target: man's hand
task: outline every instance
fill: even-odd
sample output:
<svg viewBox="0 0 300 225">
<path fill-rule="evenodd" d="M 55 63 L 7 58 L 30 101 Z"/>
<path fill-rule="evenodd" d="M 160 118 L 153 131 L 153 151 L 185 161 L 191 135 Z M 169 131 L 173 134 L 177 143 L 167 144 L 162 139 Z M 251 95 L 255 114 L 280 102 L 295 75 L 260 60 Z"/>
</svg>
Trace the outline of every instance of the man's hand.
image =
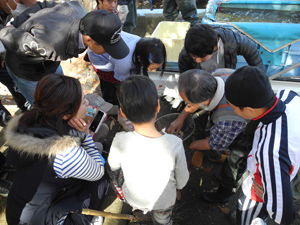
<svg viewBox="0 0 300 225">
<path fill-rule="evenodd" d="M 172 122 L 167 130 L 167 133 L 178 135 L 179 132 L 183 126 L 184 120 L 182 120 L 182 119 L 178 117 L 177 119 Z"/>
<path fill-rule="evenodd" d="M 183 111 L 179 114 L 178 118 L 172 122 L 167 130 L 167 133 L 178 135 L 179 132 L 182 128 L 185 120 L 190 114 L 191 116 L 191 112 L 188 111 L 188 107 L 185 107 Z"/>
</svg>

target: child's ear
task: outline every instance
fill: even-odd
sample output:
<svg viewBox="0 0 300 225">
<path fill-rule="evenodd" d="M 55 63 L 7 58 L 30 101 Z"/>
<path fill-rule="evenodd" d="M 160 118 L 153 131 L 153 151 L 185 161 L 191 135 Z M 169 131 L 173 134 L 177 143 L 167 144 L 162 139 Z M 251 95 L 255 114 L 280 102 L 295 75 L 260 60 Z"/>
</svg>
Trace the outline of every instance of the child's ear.
<svg viewBox="0 0 300 225">
<path fill-rule="evenodd" d="M 124 114 L 121 108 L 120 107 L 120 112 L 121 116 L 127 119 L 126 115 Z"/>
<path fill-rule="evenodd" d="M 157 109 L 156 107 L 156 113 L 159 113 L 160 109 L 160 103 L 158 99 Z"/>
</svg>

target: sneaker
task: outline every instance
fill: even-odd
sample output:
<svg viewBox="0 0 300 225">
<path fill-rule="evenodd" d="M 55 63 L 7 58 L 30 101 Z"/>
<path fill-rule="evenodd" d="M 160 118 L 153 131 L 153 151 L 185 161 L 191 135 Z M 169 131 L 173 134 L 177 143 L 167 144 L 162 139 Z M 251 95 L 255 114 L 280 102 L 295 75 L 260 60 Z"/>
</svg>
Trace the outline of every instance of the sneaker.
<svg viewBox="0 0 300 225">
<path fill-rule="evenodd" d="M 12 118 L 9 112 L 7 112 L 4 110 L 0 110 L 0 126 L 5 127 L 9 120 Z"/>
<path fill-rule="evenodd" d="M 12 183 L 11 181 L 0 179 L 0 195 L 4 197 L 7 197 L 10 189 L 11 189 Z"/>
<path fill-rule="evenodd" d="M 251 223 L 250 225 L 266 225 L 266 223 L 263 219 L 259 218 L 255 218 Z"/>
<path fill-rule="evenodd" d="M 103 217 L 101 216 L 94 216 L 91 222 L 91 225 L 102 225 L 103 223 Z"/>
<path fill-rule="evenodd" d="M 129 120 L 121 115 L 120 111 L 119 109 L 118 116 L 118 121 L 122 126 L 125 131 L 133 131 L 134 129 L 134 127 L 130 120 Z"/>
</svg>

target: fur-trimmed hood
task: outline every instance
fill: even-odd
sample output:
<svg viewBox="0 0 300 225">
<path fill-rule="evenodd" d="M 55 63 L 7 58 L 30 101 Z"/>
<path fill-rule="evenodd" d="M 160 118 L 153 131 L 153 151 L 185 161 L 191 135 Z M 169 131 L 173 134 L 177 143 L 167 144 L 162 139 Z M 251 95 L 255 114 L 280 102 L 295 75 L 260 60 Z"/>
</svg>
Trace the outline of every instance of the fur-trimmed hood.
<svg viewBox="0 0 300 225">
<path fill-rule="evenodd" d="M 34 155 L 38 155 L 42 157 L 46 156 L 50 157 L 55 156 L 59 153 L 64 152 L 64 151 L 73 147 L 77 147 L 81 145 L 80 137 L 75 137 L 67 135 L 62 136 L 54 135 L 50 137 L 42 138 L 38 138 L 28 134 L 22 134 L 17 131 L 18 124 L 20 119 L 21 115 L 19 115 L 12 118 L 7 125 L 5 132 L 5 140 L 7 145 L 16 151 L 21 153 L 25 153 Z"/>
</svg>

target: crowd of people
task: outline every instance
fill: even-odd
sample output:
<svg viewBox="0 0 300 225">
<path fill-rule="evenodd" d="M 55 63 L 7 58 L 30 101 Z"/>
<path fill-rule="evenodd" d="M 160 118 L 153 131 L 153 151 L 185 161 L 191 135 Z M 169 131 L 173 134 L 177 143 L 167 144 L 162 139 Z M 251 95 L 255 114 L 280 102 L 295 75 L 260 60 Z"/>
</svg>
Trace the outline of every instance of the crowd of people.
<svg viewBox="0 0 300 225">
<path fill-rule="evenodd" d="M 291 224 L 297 215 L 293 202 L 299 194 L 299 176 L 300 158 L 298 142 L 300 135 L 297 129 L 300 124 L 300 96 L 291 90 L 282 90 L 274 94 L 258 50 L 258 45 L 241 33 L 229 29 L 201 24 L 195 13 L 195 1 L 164 1 L 164 14 L 172 12 L 167 20 L 173 20 L 178 14 L 178 8 L 192 25 L 186 34 L 184 46 L 178 57 L 179 70 L 178 91 L 184 106 L 177 119 L 173 121 L 164 133 L 158 131 L 154 124 L 160 109 L 160 101 L 155 84 L 149 77 L 148 72 L 159 70 L 162 77 L 166 67 L 166 49 L 161 39 L 140 37 L 133 34 L 136 23 L 136 1 L 98 0 L 95 10 L 88 12 L 79 1 L 73 1 L 60 3 L 12 0 L 0 1 L 2 24 L 0 31 L 1 51 L 5 54 L 1 66 L 1 82 L 9 88 L 22 113 L 14 117 L 1 105 L 1 126 L 5 127 L 5 140 L 8 147 L 6 155 L 0 154 L 1 170 L 9 169 L 14 170 L 12 182 L 0 178 L 0 194 L 7 196 L 6 217 L 8 225 L 23 224 L 103 224 L 102 216 L 88 216 L 80 213 L 86 208 L 98 210 L 110 184 L 121 201 L 130 205 L 133 209 L 151 213 L 152 223 L 156 225 L 172 225 L 172 214 L 178 191 L 185 187 L 189 179 L 186 156 L 182 141 L 177 135 L 180 131 L 186 118 L 200 110 L 205 112 L 196 119 L 195 139 L 188 148 L 195 152 L 193 158 L 201 157 L 208 150 L 216 160 L 222 159 L 222 151 L 229 151 L 219 174 L 219 186 L 217 191 L 202 194 L 202 199 L 209 203 L 227 203 L 239 187 L 238 182 L 243 179 L 237 207 L 236 224 L 243 225 L 264 224 L 268 217 L 278 224 Z M 75 57 L 85 52 L 84 60 L 90 62 L 95 72 L 99 76 L 102 96 L 94 94 L 85 95 L 79 81 L 65 74 L 59 62 Z M 102 143 L 110 130 L 104 122 L 94 133 L 90 129 L 91 121 L 85 119 L 90 106 L 107 113 L 115 104 L 119 107 L 119 116 L 124 122 L 124 131 L 117 133 L 109 149 L 103 149 Z M 242 55 L 249 65 L 236 69 L 237 55 Z"/>
</svg>

